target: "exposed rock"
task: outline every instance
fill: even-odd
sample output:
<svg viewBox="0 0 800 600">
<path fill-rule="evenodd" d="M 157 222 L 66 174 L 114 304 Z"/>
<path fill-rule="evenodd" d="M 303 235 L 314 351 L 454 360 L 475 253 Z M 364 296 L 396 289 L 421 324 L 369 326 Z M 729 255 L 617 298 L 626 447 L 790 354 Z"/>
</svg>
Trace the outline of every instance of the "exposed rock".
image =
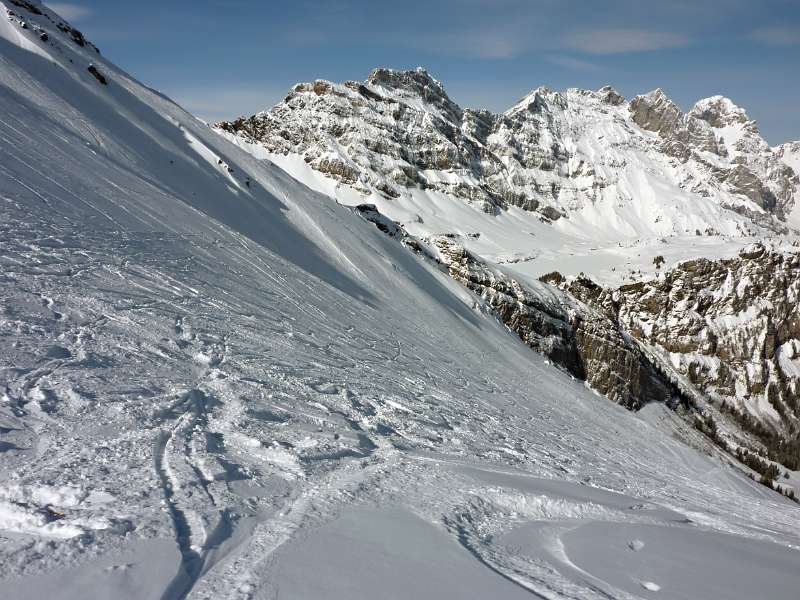
<svg viewBox="0 0 800 600">
<path fill-rule="evenodd" d="M 797 175 L 762 138 L 754 121 L 750 120 L 744 110 L 725 97 L 715 96 L 700 101 L 686 114 L 659 89 L 646 95 L 636 97 L 630 104 L 631 117 L 643 129 L 658 133 L 662 139 L 661 150 L 685 163 L 693 162 L 705 168 L 711 181 L 738 196 L 747 198 L 764 211 L 783 220 L 795 205 Z M 729 206 L 758 222 L 764 223 L 764 216 L 756 212 Z"/>
<path fill-rule="evenodd" d="M 615 402 L 634 410 L 649 402 L 662 402 L 674 404 L 681 400 L 680 394 L 673 384 L 657 370 L 637 344 L 626 336 L 612 319 L 574 299 L 555 287 L 543 284 L 523 284 L 490 267 L 451 238 L 440 236 L 430 240 L 443 264 L 447 266 L 449 275 L 482 298 L 496 313 L 504 324 L 517 334 L 530 347 L 542 353 L 577 377 L 586 380 L 592 388 Z"/>
<path fill-rule="evenodd" d="M 20 8 L 27 10 L 32 13 L 37 15 L 41 15 L 43 14 L 40 8 L 35 4 L 27 0 L 9 0 L 10 3 Z"/>
<path fill-rule="evenodd" d="M 679 107 L 670 99 L 666 95 L 660 88 L 645 95 L 635 97 L 630 104 L 630 110 L 633 121 L 646 130 L 668 135 L 672 134 L 678 127 L 683 115 Z"/>
<path fill-rule="evenodd" d="M 90 65 L 87 70 L 103 85 L 107 85 L 108 83 L 106 78 L 94 65 Z"/>
<path fill-rule="evenodd" d="M 615 320 L 632 336 L 659 352 L 664 362 L 684 376 L 701 392 L 720 406 L 724 404 L 750 417 L 762 427 L 791 439 L 800 432 L 800 363 L 797 359 L 800 337 L 800 255 L 769 250 L 760 244 L 744 250 L 736 259 L 716 261 L 700 259 L 682 263 L 656 280 L 627 285 L 615 290 L 607 290 L 579 278 L 562 286 L 575 296 Z"/>
<path fill-rule="evenodd" d="M 612 400 L 634 411 L 650 401 L 691 408 L 701 431 L 741 461 L 742 444 L 786 465 L 800 465 L 800 254 L 772 251 L 759 244 L 744 249 L 736 259 L 715 261 L 700 259 L 685 262 L 652 281 L 635 282 L 611 291 L 582 276 L 568 281 L 557 271 L 541 277 L 542 284 L 522 284 L 465 249 L 455 234 L 436 236 L 422 242 L 407 234 L 401 226 L 385 218 L 373 205 L 361 205 L 354 210 L 416 252 L 438 262 L 451 277 L 479 296 L 504 324 L 526 344 Z M 714 414 L 727 422 L 725 435 L 718 430 Z M 704 401 L 711 400 L 716 412 L 710 412 Z"/>
<path fill-rule="evenodd" d="M 613 106 L 619 106 L 625 103 L 625 98 L 616 91 L 613 87 L 607 85 L 598 90 L 598 94 L 602 101 Z"/>
</svg>

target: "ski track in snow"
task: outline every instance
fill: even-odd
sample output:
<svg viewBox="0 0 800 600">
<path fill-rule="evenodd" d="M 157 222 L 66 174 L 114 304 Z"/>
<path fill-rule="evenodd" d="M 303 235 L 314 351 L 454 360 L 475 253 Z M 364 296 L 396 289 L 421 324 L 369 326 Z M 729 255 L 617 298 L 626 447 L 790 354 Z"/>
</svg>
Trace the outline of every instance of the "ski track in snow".
<svg viewBox="0 0 800 600">
<path fill-rule="evenodd" d="M 397 570 L 424 587 L 428 578 L 449 591 L 465 580 L 485 586 L 490 597 L 619 598 L 668 597 L 681 578 L 698 586 L 726 581 L 717 564 L 706 579 L 689 564 L 673 575 L 652 566 L 682 556 L 687 543 L 712 549 L 774 598 L 795 598 L 800 563 L 797 506 L 749 480 L 714 453 L 701 436 L 660 405 L 632 414 L 598 396 L 524 347 L 465 291 L 351 212 L 233 146 L 168 100 L 136 83 L 105 60 L 54 31 L 51 63 L 20 46 L 13 22 L 0 24 L 0 380 L 0 593 L 7 598 L 284 598 L 308 584 L 322 586 L 327 597 L 404 597 L 404 584 L 373 589 Z M 606 561 L 586 556 L 580 549 L 616 535 Z M 110 79 L 102 90 L 83 67 L 91 59 Z M 783 578 L 765 578 L 761 558 L 777 561 Z"/>
</svg>

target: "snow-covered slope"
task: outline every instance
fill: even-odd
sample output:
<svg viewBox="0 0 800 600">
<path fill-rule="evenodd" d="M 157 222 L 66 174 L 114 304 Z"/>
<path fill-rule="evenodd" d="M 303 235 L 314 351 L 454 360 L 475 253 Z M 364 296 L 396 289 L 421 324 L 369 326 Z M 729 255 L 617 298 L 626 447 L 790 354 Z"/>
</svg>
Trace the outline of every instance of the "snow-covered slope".
<svg viewBox="0 0 800 600">
<path fill-rule="evenodd" d="M 536 89 L 503 114 L 463 109 L 448 97 L 442 85 L 423 70 L 403 71 L 376 69 L 365 82 L 332 83 L 325 81 L 296 85 L 281 104 L 254 116 L 218 125 L 259 156 L 268 157 L 311 186 L 350 205 L 368 201 L 415 236 L 454 233 L 462 235 L 467 249 L 498 263 L 516 262 L 520 271 L 536 277 L 551 270 L 567 256 L 576 257 L 568 270 L 576 274 L 588 263 L 597 265 L 607 281 L 620 281 L 632 270 L 651 270 L 654 255 L 688 259 L 699 245 L 711 256 L 728 256 L 757 236 L 786 231 L 786 218 L 795 207 L 797 176 L 761 138 L 754 123 L 728 99 L 717 97 L 702 100 L 685 115 L 660 89 L 627 102 L 609 86 L 597 91 Z"/>
<path fill-rule="evenodd" d="M 15 15 L 0 18 L 0 560 L 0 595 L 4 598 L 349 598 L 386 597 L 598 598 L 689 597 L 794 598 L 800 581 L 796 505 L 750 480 L 660 404 L 633 414 L 595 394 L 531 351 L 502 327 L 481 302 L 444 274 L 419 260 L 364 219 L 229 143 L 165 97 L 139 84 L 101 56 L 37 2 L 0 0 Z"/>
</svg>

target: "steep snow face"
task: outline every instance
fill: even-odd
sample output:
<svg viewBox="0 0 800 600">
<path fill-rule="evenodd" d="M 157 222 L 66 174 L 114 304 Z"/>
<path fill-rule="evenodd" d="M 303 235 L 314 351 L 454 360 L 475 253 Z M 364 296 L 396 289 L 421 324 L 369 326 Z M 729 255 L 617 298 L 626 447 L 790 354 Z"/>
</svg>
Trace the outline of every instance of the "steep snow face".
<svg viewBox="0 0 800 600">
<path fill-rule="evenodd" d="M 410 580 L 421 597 L 461 597 L 476 590 L 483 597 L 624 598 L 697 590 L 698 595 L 793 598 L 800 583 L 796 506 L 747 478 L 658 404 L 633 414 L 591 392 L 517 342 L 474 297 L 437 270 L 431 269 L 355 214 L 224 140 L 204 124 L 103 59 L 85 40 L 58 27 L 57 17 L 35 2 L 0 0 L 0 5 L 24 16 L 4 24 L 0 48 L 0 559 L 0 596 L 12 598 L 261 598 L 279 595 L 407 598 Z M 688 561 L 686 549 L 724 559 L 726 564 Z M 611 538 L 603 553 L 582 551 Z"/>
</svg>

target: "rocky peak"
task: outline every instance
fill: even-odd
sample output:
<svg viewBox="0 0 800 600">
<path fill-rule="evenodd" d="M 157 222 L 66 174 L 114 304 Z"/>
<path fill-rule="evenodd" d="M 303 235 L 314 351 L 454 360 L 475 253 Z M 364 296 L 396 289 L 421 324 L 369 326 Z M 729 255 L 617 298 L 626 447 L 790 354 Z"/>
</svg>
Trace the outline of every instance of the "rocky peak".
<svg viewBox="0 0 800 600">
<path fill-rule="evenodd" d="M 384 68 L 378 68 L 373 70 L 368 77 L 366 83 L 370 85 L 392 91 L 397 91 L 404 95 L 414 96 L 418 97 L 426 103 L 439 109 L 445 117 L 455 123 L 459 123 L 462 118 L 462 109 L 449 98 L 443 85 L 429 74 L 424 68 L 420 67 L 413 70 L 396 70 Z"/>
<path fill-rule="evenodd" d="M 683 116 L 681 109 L 668 97 L 662 89 L 658 88 L 646 94 L 637 96 L 630 103 L 630 111 L 634 122 L 646 130 L 664 134 L 674 131 Z"/>
<path fill-rule="evenodd" d="M 382 86 L 388 89 L 399 89 L 421 93 L 426 90 L 435 90 L 439 95 L 446 96 L 443 84 L 431 76 L 427 70 L 421 67 L 411 70 L 398 70 L 386 68 L 376 68 L 369 75 L 367 79 L 367 83 Z"/>
<path fill-rule="evenodd" d="M 744 109 L 736 105 L 727 97 L 717 95 L 698 101 L 688 114 L 706 122 L 714 128 L 720 129 L 727 126 L 736 125 L 746 125 L 755 132 L 757 131 L 754 121 L 750 120 Z"/>
<path fill-rule="evenodd" d="M 562 108 L 566 108 L 566 100 L 562 94 L 545 86 L 539 86 L 526 95 L 510 109 L 504 114 L 509 115 L 513 115 L 521 112 L 540 113 L 546 110 L 553 105 Z"/>
<path fill-rule="evenodd" d="M 618 93 L 616 89 L 609 85 L 605 85 L 597 91 L 597 94 L 604 103 L 614 106 L 619 106 L 625 103 L 625 97 Z"/>
<path fill-rule="evenodd" d="M 635 98 L 628 104 L 610 85 L 595 91 L 577 90 L 558 92 L 542 86 L 533 90 L 508 111 L 499 114 L 461 108 L 448 97 L 443 85 L 423 69 L 407 70 L 375 69 L 365 81 L 336 84 L 325 81 L 297 85 L 283 103 L 253 117 L 218 124 L 221 129 L 263 146 L 274 155 L 298 154 L 303 161 L 293 161 L 290 170 L 303 164 L 354 189 L 362 198 L 384 210 L 383 201 L 391 201 L 398 211 L 386 214 L 417 213 L 420 202 L 430 202 L 430 194 L 441 194 L 460 199 L 489 214 L 498 214 L 512 205 L 537 214 L 545 224 L 614 202 L 633 223 L 621 223 L 615 214 L 607 224 L 615 231 L 652 231 L 654 235 L 670 235 L 710 229 L 735 236 L 753 223 L 775 230 L 782 226 L 774 220 L 783 216 L 794 203 L 795 184 L 792 171 L 753 133 L 743 145 L 721 139 L 730 131 L 714 129 L 705 119 L 685 113 L 660 89 Z M 696 218 L 672 213 L 644 221 L 636 205 L 643 186 L 648 189 L 680 188 L 701 206 Z M 736 117 L 737 109 L 722 102 L 706 102 L 708 109 Z M 633 179 L 623 172 L 632 168 L 641 176 Z M 738 212 L 726 219 L 725 209 Z M 591 227 L 602 226 L 592 218 Z"/>
</svg>

